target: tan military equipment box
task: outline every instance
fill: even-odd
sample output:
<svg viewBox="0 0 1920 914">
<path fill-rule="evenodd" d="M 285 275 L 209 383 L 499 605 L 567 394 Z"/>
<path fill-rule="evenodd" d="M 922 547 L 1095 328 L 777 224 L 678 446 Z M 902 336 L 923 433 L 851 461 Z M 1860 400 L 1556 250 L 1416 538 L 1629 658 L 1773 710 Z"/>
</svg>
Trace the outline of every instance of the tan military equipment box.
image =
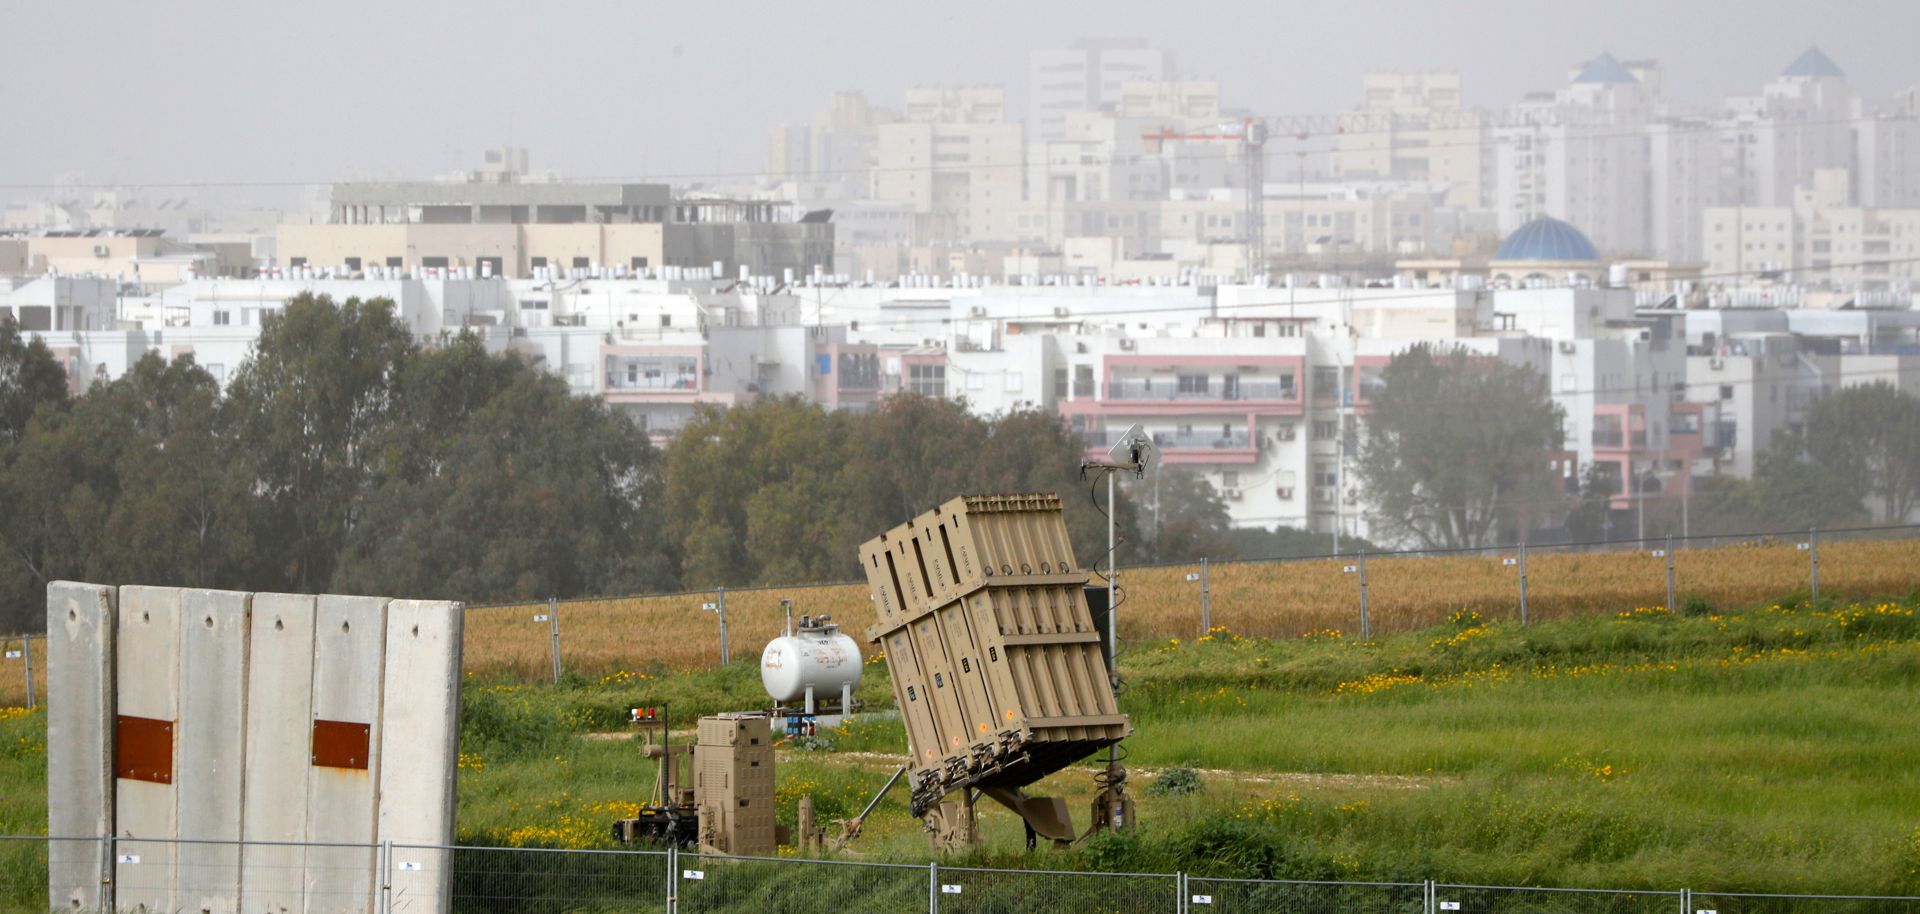
<svg viewBox="0 0 1920 914">
<path fill-rule="evenodd" d="M 1089 576 L 1077 569 L 1057 494 L 958 497 L 861 546 L 860 555 L 879 621 L 867 634 L 882 647 L 909 739 L 914 814 L 920 815 L 947 792 L 964 787 L 1013 789 L 1028 785 L 1126 737 L 1131 727 L 1119 712 L 1084 592 Z"/>
</svg>

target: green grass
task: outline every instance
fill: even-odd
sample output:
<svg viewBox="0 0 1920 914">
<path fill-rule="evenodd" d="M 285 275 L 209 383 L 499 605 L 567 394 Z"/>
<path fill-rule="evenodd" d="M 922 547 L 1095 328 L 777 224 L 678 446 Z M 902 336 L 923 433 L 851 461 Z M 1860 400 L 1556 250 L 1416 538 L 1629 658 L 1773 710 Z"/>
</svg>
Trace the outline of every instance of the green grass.
<svg viewBox="0 0 1920 914">
<path fill-rule="evenodd" d="M 1126 745 L 1143 827 L 1131 834 L 1099 836 L 1068 850 L 1025 854 L 1016 817 L 983 803 L 984 847 L 944 865 L 1173 872 L 1215 876 L 1747 891 L 1920 894 L 1920 618 L 1911 599 L 1857 606 L 1774 604 L 1718 615 L 1644 611 L 1518 627 L 1463 615 L 1441 627 L 1364 642 L 1325 637 L 1279 641 L 1244 639 L 1224 631 L 1190 643 L 1133 644 L 1123 652 L 1124 706 L 1138 729 Z M 764 703 L 752 663 L 710 672 L 566 681 L 560 688 L 469 680 L 466 693 L 458 834 L 463 843 L 497 846 L 606 847 L 608 823 L 651 792 L 654 768 L 635 743 L 588 736 L 623 729 L 626 707 L 670 703 L 676 720 Z M 822 822 L 855 815 L 905 749 L 898 721 L 871 715 L 822 736 L 823 749 L 781 753 L 779 820 L 791 825 L 798 796 L 812 794 Z M 44 831 L 44 716 L 0 720 L 0 832 Z M 871 860 L 925 864 L 927 844 L 896 790 L 869 821 L 858 851 Z M 1063 796 L 1085 824 L 1092 761 L 1036 784 L 1035 792 Z M 1153 796 L 1147 789 L 1157 771 L 1181 765 L 1199 772 L 1200 791 Z M 884 667 L 871 665 L 860 693 L 872 708 L 891 705 Z M 535 868 L 546 858 L 500 850 L 489 857 Z M 1405 904 L 1384 894 L 1352 905 L 1385 911 Z M 6 887 L 42 876 L 0 877 Z M 1261 904 L 1308 904 L 1290 895 Z"/>
</svg>

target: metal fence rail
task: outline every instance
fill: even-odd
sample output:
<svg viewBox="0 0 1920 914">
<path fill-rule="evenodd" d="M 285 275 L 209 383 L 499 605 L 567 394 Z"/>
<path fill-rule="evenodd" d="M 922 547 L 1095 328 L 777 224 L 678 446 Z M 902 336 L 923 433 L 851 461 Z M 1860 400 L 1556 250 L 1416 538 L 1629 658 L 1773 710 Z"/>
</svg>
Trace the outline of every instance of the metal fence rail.
<svg viewBox="0 0 1920 914">
<path fill-rule="evenodd" d="M 1773 599 L 1859 598 L 1911 590 L 1920 580 L 1907 551 L 1874 546 L 1874 541 L 1910 541 L 1920 536 L 1920 525 L 1902 525 L 1711 534 L 1613 537 L 1578 542 L 1506 544 L 1482 547 L 1409 549 L 1130 565 L 1121 561 L 1120 582 L 1129 591 L 1123 636 L 1155 638 L 1203 636 L 1219 625 L 1241 635 L 1282 638 L 1326 630 L 1363 638 L 1438 624 L 1457 608 L 1524 625 L 1544 619 L 1649 607 L 1676 613 L 1695 607 L 1727 608 Z M 554 599 L 539 602 L 469 606 L 476 619 L 500 620 L 520 612 L 524 618 L 497 630 L 519 657 L 541 656 L 540 678 L 559 680 L 568 663 L 560 633 L 562 619 L 580 606 L 602 626 L 612 616 L 655 614 L 657 620 L 690 627 L 699 610 L 714 617 L 701 652 L 722 664 L 730 662 L 728 597 L 735 598 L 735 623 L 772 633 L 778 625 L 762 595 L 788 594 L 838 613 L 864 606 L 864 592 L 856 599 L 832 590 L 858 587 L 858 581 Z M 575 667 L 599 670 L 606 660 L 574 660 Z M 1288 593 L 1288 605 L 1275 607 L 1276 587 Z M 693 662 L 683 651 L 677 662 Z"/>
<path fill-rule="evenodd" d="M 995 869 L 780 857 L 735 857 L 666 850 L 576 849 L 169 840 L 87 837 L 0 836 L 0 912 L 87 911 L 319 910 L 371 914 L 553 914 L 600 911 L 652 914 L 897 914 L 1241 914 L 1876 914 L 1920 914 L 1920 896 L 1832 895 L 1501 886 L 1420 882 L 1323 881 L 1205 877 L 1191 875 Z M 59 874 L 77 871 L 91 870 L 72 882 L 95 893 L 77 902 Z"/>
</svg>

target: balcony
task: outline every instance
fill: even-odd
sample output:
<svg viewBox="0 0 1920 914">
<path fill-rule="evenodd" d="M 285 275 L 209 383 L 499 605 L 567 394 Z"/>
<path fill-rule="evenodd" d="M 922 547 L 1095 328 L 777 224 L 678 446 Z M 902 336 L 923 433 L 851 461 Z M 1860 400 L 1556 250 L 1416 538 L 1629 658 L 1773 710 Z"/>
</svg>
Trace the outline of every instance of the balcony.
<svg viewBox="0 0 1920 914">
<path fill-rule="evenodd" d="M 1237 430 L 1223 434 L 1217 430 L 1205 431 L 1148 431 L 1155 445 L 1165 450 L 1245 450 L 1254 447 L 1250 434 L 1243 430 Z M 1083 446 L 1092 449 L 1109 449 L 1118 443 L 1125 429 L 1081 431 L 1076 436 Z"/>
<path fill-rule="evenodd" d="M 1109 386 L 1106 399 L 1116 401 L 1206 402 L 1289 401 L 1297 399 L 1295 385 L 1284 381 L 1274 380 L 1241 381 L 1231 384 L 1217 383 L 1198 391 L 1181 391 L 1177 382 L 1170 379 L 1157 381 L 1148 379 L 1128 378 L 1113 380 Z"/>
<path fill-rule="evenodd" d="M 608 373 L 606 377 L 606 390 L 612 391 L 655 392 L 695 392 L 699 390 L 698 378 L 694 376 L 679 376 L 635 377 L 618 373 Z"/>
<path fill-rule="evenodd" d="M 1644 430 L 1634 431 L 1629 435 L 1618 429 L 1595 429 L 1592 433 L 1591 443 L 1593 447 L 1617 449 L 1621 448 L 1644 449 L 1647 445 L 1647 435 Z"/>
</svg>

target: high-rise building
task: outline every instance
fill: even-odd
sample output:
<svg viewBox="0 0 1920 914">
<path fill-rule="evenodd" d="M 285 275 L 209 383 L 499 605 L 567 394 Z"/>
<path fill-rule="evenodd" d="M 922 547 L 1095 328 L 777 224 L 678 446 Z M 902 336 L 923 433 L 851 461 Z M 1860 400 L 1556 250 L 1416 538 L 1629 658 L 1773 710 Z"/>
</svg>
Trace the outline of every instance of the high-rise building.
<svg viewBox="0 0 1920 914">
<path fill-rule="evenodd" d="M 1572 82 L 1551 97 L 1533 96 L 1513 106 L 1505 124 L 1495 130 L 1494 189 L 1498 223 L 1504 234 L 1540 216 L 1549 216 L 1579 225 L 1601 250 L 1620 254 L 1648 249 L 1648 146 L 1645 130 L 1651 118 L 1651 98 L 1636 76 L 1609 53 L 1584 64 Z"/>
<path fill-rule="evenodd" d="M 1484 119 L 1479 112 L 1463 107 L 1458 73 L 1369 73 L 1364 79 L 1364 104 L 1344 117 L 1331 162 L 1335 177 L 1380 178 L 1419 181 L 1445 186 L 1445 204 L 1460 207 L 1484 206 L 1486 145 Z"/>
<path fill-rule="evenodd" d="M 1728 184 L 1721 197 L 1728 205 L 1770 207 L 1792 206 L 1795 189 L 1809 185 L 1815 170 L 1853 166 L 1853 123 L 1859 105 L 1840 68 L 1816 47 L 1809 47 L 1755 96 L 1728 99 L 1721 126 L 1723 168 Z"/>
<path fill-rule="evenodd" d="M 905 120 L 878 127 L 874 184 L 876 199 L 908 203 L 913 212 L 943 214 L 951 220 L 945 240 L 962 239 L 973 241 L 1010 240 L 1017 237 L 1017 221 L 1024 198 L 1024 127 L 1004 119 L 1004 92 L 998 88 L 916 89 L 907 92 Z"/>
<path fill-rule="evenodd" d="M 1067 115 L 1074 112 L 1100 111 L 1121 106 L 1129 82 L 1169 80 L 1174 71 L 1172 52 L 1149 47 L 1145 40 L 1082 40 L 1069 49 L 1032 51 L 1029 62 L 1027 125 L 1037 139 L 1058 139 L 1065 135 Z"/>
</svg>

